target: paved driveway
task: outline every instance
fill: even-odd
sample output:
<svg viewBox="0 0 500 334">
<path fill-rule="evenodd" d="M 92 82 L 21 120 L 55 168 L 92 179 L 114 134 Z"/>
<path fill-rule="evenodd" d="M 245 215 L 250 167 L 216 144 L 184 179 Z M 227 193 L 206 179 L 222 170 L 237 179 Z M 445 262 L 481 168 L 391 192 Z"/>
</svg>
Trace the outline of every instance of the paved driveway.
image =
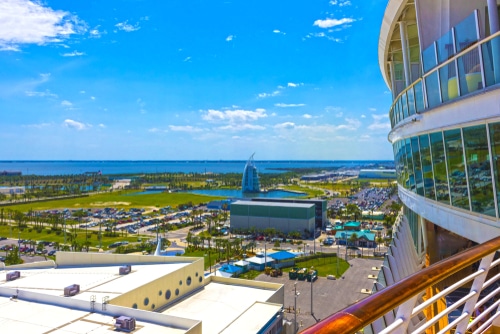
<svg viewBox="0 0 500 334">
<path fill-rule="evenodd" d="M 344 275 L 344 279 L 334 280 L 329 280 L 323 277 L 319 277 L 312 285 L 313 293 L 313 308 L 314 318 L 311 314 L 311 283 L 304 281 L 289 280 L 287 272 L 281 277 L 274 278 L 261 273 L 255 280 L 285 284 L 285 317 L 293 323 L 294 315 L 294 283 L 297 282 L 296 289 L 300 294 L 297 298 L 297 322 L 302 325 L 301 330 L 317 322 L 313 319 L 323 319 L 332 314 L 368 296 L 369 295 L 361 293 L 362 289 L 372 290 L 373 280 L 368 278 L 369 275 L 377 275 L 378 271 L 373 271 L 371 267 L 380 267 L 383 261 L 379 259 L 372 259 L 356 258 L 349 261 L 352 266 Z"/>
</svg>

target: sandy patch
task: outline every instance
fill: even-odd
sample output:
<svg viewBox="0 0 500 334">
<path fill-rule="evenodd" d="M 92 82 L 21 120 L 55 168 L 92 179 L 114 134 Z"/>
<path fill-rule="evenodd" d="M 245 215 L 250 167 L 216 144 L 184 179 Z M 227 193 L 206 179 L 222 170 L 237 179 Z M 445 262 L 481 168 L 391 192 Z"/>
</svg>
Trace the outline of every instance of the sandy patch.
<svg viewBox="0 0 500 334">
<path fill-rule="evenodd" d="M 110 206 L 123 205 L 127 206 L 131 204 L 130 202 L 121 202 L 112 201 L 108 202 L 96 202 L 90 203 L 90 206 L 105 206 L 103 207 Z"/>
</svg>

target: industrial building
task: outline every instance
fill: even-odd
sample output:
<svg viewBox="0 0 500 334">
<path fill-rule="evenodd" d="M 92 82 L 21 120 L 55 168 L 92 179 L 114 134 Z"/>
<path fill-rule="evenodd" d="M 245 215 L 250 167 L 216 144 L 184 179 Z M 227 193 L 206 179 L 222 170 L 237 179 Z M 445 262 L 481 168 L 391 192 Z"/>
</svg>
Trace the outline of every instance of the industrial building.
<svg viewBox="0 0 500 334">
<path fill-rule="evenodd" d="M 324 229 L 328 223 L 327 212 L 327 200 L 315 199 L 300 199 L 278 198 L 251 198 L 252 201 L 263 202 L 289 203 L 310 204 L 315 204 L 315 225 L 316 229 Z"/>
<path fill-rule="evenodd" d="M 394 169 L 361 169 L 358 176 L 361 179 L 365 178 L 376 179 L 396 179 L 396 170 Z"/>
<path fill-rule="evenodd" d="M 278 284 L 240 280 L 213 276 L 204 277 L 203 259 L 183 257 L 58 252 L 55 260 L 6 267 L 0 262 L 0 321 L 3 333 L 61 333 L 78 332 L 107 333 L 114 330 L 118 319 L 135 327 L 134 333 L 252 333 L 274 331 L 279 333 L 283 325 L 283 310 L 284 295 L 283 286 Z"/>
<path fill-rule="evenodd" d="M 294 203 L 263 201 L 237 201 L 231 204 L 230 225 L 232 230 L 237 229 L 263 231 L 268 228 L 274 228 L 278 231 L 286 234 L 297 231 L 306 237 L 312 236 L 315 230 L 315 205 L 311 203 Z"/>
</svg>

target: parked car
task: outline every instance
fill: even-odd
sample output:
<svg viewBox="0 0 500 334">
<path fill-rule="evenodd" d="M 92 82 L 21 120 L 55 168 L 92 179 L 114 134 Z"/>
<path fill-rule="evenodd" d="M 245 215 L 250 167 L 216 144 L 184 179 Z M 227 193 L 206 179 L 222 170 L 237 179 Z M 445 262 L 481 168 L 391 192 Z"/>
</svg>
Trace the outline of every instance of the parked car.
<svg viewBox="0 0 500 334">
<path fill-rule="evenodd" d="M 55 255 L 57 251 L 56 250 L 52 250 L 48 252 L 48 255 L 51 256 Z"/>
</svg>

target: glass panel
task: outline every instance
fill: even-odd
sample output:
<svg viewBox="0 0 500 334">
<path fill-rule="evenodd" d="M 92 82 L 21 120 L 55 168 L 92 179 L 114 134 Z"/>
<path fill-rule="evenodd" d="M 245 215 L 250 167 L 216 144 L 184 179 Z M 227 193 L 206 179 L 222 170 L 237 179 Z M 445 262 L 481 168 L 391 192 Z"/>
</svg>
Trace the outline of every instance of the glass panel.
<svg viewBox="0 0 500 334">
<path fill-rule="evenodd" d="M 456 75 L 455 62 L 453 62 L 443 67 L 439 70 L 440 76 L 440 81 L 442 97 L 442 101 L 444 102 L 458 97 L 458 86 L 457 79 Z"/>
<path fill-rule="evenodd" d="M 400 97 L 398 100 L 398 121 L 402 121 L 404 119 L 402 105 L 402 100 Z"/>
<path fill-rule="evenodd" d="M 480 125 L 478 126 L 464 128 L 463 132 L 467 165 L 467 172 L 469 180 L 469 184 L 471 199 L 472 211 L 496 217 L 495 206 L 493 194 L 490 159 L 487 138 L 486 125 Z"/>
<path fill-rule="evenodd" d="M 394 108 L 391 108 L 390 112 L 389 113 L 391 125 L 391 128 L 394 128 L 395 123 L 394 112 Z"/>
<path fill-rule="evenodd" d="M 412 154 L 414 166 L 415 181 L 417 194 L 421 195 L 422 197 L 424 194 L 424 189 L 420 157 L 420 150 L 418 141 L 418 137 L 412 137 L 411 140 Z"/>
<path fill-rule="evenodd" d="M 407 91 L 408 103 L 408 109 L 409 115 L 414 115 L 415 113 L 415 101 L 413 88 L 412 88 Z"/>
<path fill-rule="evenodd" d="M 415 182 L 415 178 L 413 166 L 413 161 L 410 138 L 405 139 L 405 147 L 407 159 L 407 163 L 408 183 L 408 189 L 414 192 L 416 192 Z"/>
<path fill-rule="evenodd" d="M 416 106 L 416 111 L 420 113 L 421 112 L 425 109 L 423 93 L 422 87 L 422 83 L 421 81 L 414 85 L 415 96 Z"/>
<path fill-rule="evenodd" d="M 458 53 L 475 43 L 478 39 L 478 35 L 476 23 L 476 13 L 474 12 L 465 19 L 455 27 L 455 37 L 457 52 Z"/>
<path fill-rule="evenodd" d="M 497 195 L 497 200 L 499 201 L 498 206 L 500 209 L 500 192 L 499 194 L 500 186 L 500 123 L 494 123 L 489 125 L 490 133 L 490 139 L 492 151 L 492 158 L 494 170 L 494 177 Z M 499 214 L 500 216 L 500 211 Z"/>
<path fill-rule="evenodd" d="M 404 165 L 403 161 L 404 155 L 403 157 L 402 142 L 400 141 L 397 142 L 398 153 L 399 173 L 401 175 L 398 175 L 400 185 L 404 186 L 404 179 L 405 181 L 404 172 Z"/>
<path fill-rule="evenodd" d="M 439 87 L 437 71 L 436 71 L 425 78 L 426 87 L 427 99 L 429 108 L 435 107 L 439 105 L 441 103 L 439 91 Z"/>
<path fill-rule="evenodd" d="M 431 148 L 434 177 L 434 181 L 436 190 L 436 199 L 440 202 L 444 203 L 449 204 L 449 194 L 446 164 L 443 141 L 442 133 L 440 132 L 430 134 Z"/>
<path fill-rule="evenodd" d="M 486 85 L 487 87 L 500 82 L 500 37 L 497 37 L 487 42 L 482 45 L 483 62 Z"/>
<path fill-rule="evenodd" d="M 435 51 L 435 47 L 434 43 L 431 45 L 426 49 L 422 52 L 422 56 L 424 73 L 426 73 L 437 65 L 436 55 Z"/>
<path fill-rule="evenodd" d="M 483 88 L 482 77 L 481 73 L 479 53 L 478 48 L 475 48 L 470 51 L 464 55 L 458 58 L 458 67 L 460 79 L 460 90 L 462 96 L 467 94 Z"/>
<path fill-rule="evenodd" d="M 444 132 L 445 146 L 450 187 L 451 202 L 453 206 L 465 209 L 470 210 L 469 201 L 469 196 L 467 186 L 467 181 L 465 175 L 465 171 L 463 150 L 461 133 L 460 129 L 452 129 Z"/>
<path fill-rule="evenodd" d="M 408 116 L 407 96 L 407 95 L 405 92 L 401 97 L 402 115 L 403 118 L 401 119 L 406 119 Z"/>
<path fill-rule="evenodd" d="M 430 147 L 429 136 L 427 134 L 419 136 L 420 154 L 422 166 L 423 179 L 424 187 L 424 191 L 425 197 L 431 199 L 435 200 L 434 180 L 432 167 Z"/>
<path fill-rule="evenodd" d="M 438 63 L 440 64 L 449 59 L 452 58 L 455 53 L 454 49 L 453 40 L 453 36 L 451 31 L 448 31 L 448 32 L 436 41 L 437 46 L 438 58 Z"/>
<path fill-rule="evenodd" d="M 408 170 L 408 161 L 407 156 L 406 145 L 404 140 L 401 141 L 401 146 L 403 169 L 403 176 L 402 174 L 403 180 L 403 185 L 405 189 L 410 189 L 410 184 Z"/>
</svg>

